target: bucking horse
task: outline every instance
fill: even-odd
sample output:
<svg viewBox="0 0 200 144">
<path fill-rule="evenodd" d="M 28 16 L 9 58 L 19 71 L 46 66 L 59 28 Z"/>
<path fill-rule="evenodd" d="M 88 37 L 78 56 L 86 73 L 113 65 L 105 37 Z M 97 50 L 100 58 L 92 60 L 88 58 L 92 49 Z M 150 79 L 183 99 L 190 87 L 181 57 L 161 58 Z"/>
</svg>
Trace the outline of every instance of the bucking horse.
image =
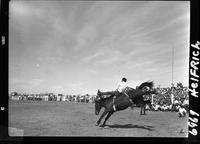
<svg viewBox="0 0 200 144">
<path fill-rule="evenodd" d="M 133 103 L 136 104 L 145 104 L 149 102 L 144 101 L 143 96 L 144 95 L 156 94 L 157 93 L 155 89 L 153 89 L 154 82 L 153 84 L 152 80 L 150 83 L 149 81 L 143 83 L 138 87 L 135 89 L 128 87 L 126 88 L 122 94 L 116 97 L 117 96 L 108 97 L 104 98 L 100 95 L 97 94 L 97 96 L 94 101 L 95 103 L 95 114 L 98 115 L 100 111 L 103 107 L 105 108 L 102 114 L 96 124 L 97 125 L 99 125 L 106 114 L 108 114 L 107 115 L 101 127 L 104 127 L 106 123 L 106 122 L 109 118 L 114 112 L 124 110 L 129 107 L 133 105 Z M 149 90 L 145 90 L 142 88 L 147 87 L 149 88 Z"/>
</svg>

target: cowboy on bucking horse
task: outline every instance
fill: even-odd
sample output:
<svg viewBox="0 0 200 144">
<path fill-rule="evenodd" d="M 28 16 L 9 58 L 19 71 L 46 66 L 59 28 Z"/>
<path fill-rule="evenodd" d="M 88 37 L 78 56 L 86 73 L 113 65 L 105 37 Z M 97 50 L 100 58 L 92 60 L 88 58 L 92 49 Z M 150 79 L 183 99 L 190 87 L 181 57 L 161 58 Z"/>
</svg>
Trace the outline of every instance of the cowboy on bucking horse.
<svg viewBox="0 0 200 144">
<path fill-rule="evenodd" d="M 126 78 L 122 78 L 120 82 L 118 83 L 117 87 L 118 88 L 114 91 L 100 92 L 102 91 L 98 90 L 97 95 L 101 97 L 102 97 L 102 95 L 116 96 L 120 96 L 124 91 L 127 87 L 131 87 L 126 83 L 127 81 L 127 79 Z"/>
</svg>

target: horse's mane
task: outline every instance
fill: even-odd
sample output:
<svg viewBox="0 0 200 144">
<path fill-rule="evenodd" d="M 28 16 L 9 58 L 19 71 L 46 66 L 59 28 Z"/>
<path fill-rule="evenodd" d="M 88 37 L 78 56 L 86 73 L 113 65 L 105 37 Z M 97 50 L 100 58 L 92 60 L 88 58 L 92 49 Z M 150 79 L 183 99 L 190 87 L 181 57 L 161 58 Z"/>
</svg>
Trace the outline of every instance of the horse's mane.
<svg viewBox="0 0 200 144">
<path fill-rule="evenodd" d="M 128 95 L 132 96 L 132 98 L 136 101 L 141 99 L 142 98 L 143 99 L 142 95 L 143 97 L 142 92 L 143 94 L 143 88 L 146 87 L 150 87 L 148 88 L 152 89 L 154 85 L 153 81 L 146 81 L 148 82 L 144 82 L 139 86 L 135 89 L 131 88 L 128 87 L 126 91 L 125 91 Z"/>
<path fill-rule="evenodd" d="M 138 87 L 135 89 L 141 89 L 145 87 L 150 87 L 148 88 L 152 89 L 154 85 L 154 82 L 152 81 L 146 81 L 148 82 L 144 82 Z"/>
</svg>

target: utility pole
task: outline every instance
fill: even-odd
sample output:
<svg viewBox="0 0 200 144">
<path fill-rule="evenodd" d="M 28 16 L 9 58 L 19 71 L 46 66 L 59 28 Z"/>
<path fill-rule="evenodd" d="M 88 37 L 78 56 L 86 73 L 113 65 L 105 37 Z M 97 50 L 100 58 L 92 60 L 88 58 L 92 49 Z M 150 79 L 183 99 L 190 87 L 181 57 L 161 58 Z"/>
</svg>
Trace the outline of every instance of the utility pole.
<svg viewBox="0 0 200 144">
<path fill-rule="evenodd" d="M 174 92 L 173 94 L 174 87 L 174 85 L 173 82 L 174 84 L 173 79 L 173 74 L 174 68 L 173 70 L 174 64 L 174 47 L 172 44 L 172 80 L 171 93 L 171 103 L 173 106 L 174 100 Z"/>
<path fill-rule="evenodd" d="M 174 65 L 174 46 L 172 44 L 172 86 L 173 84 L 173 77 Z"/>
</svg>

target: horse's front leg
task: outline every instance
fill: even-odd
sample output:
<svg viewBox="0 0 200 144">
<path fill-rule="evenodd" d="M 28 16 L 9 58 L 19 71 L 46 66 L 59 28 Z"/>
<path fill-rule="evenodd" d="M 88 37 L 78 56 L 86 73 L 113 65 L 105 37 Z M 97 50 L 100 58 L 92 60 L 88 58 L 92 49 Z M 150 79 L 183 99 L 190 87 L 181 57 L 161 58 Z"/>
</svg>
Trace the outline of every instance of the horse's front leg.
<svg viewBox="0 0 200 144">
<path fill-rule="evenodd" d="M 105 126 L 106 121 L 108 120 L 110 116 L 115 112 L 111 111 L 110 111 L 106 117 L 102 125 L 103 126 Z"/>
<path fill-rule="evenodd" d="M 105 109 L 104 111 L 97 122 L 96 126 L 97 125 L 99 125 L 104 116 L 109 112 Z"/>
</svg>

